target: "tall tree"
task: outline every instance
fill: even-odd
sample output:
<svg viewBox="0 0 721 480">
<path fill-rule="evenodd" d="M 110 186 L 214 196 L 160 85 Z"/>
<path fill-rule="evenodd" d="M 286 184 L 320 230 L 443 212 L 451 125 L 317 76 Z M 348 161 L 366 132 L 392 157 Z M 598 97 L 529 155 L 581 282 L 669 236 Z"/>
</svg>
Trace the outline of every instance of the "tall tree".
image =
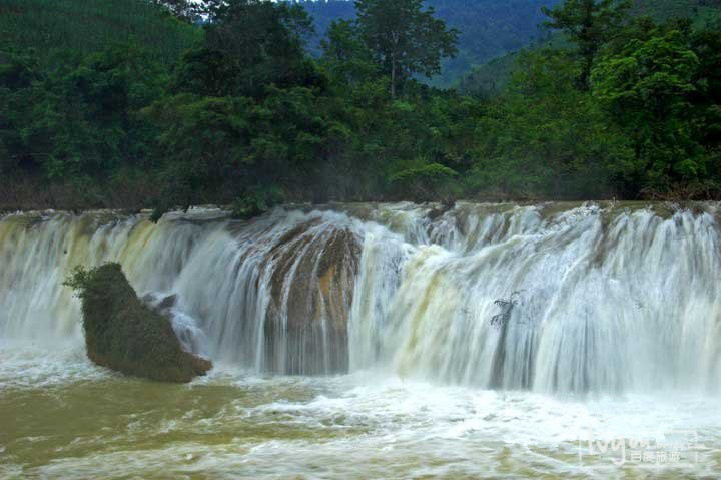
<svg viewBox="0 0 721 480">
<path fill-rule="evenodd" d="M 300 84 L 315 84 L 318 80 L 313 66 L 303 51 L 303 37 L 312 31 L 310 20 L 301 7 L 287 2 L 273 2 L 269 0 L 232 0 L 224 1 L 214 0 L 205 3 L 208 21 L 205 27 L 205 42 L 201 47 L 187 52 L 177 70 L 176 90 L 192 93 L 202 93 L 214 96 L 236 95 L 261 96 L 268 85 L 273 84 L 282 87 Z"/>
<path fill-rule="evenodd" d="M 374 59 L 391 79 L 391 93 L 394 98 L 399 85 L 414 74 L 422 74 L 428 77 L 441 72 L 441 58 L 455 55 L 458 32 L 454 29 L 447 29 L 444 22 L 434 17 L 433 7 L 423 11 L 423 0 L 356 0 L 357 21 L 362 37 L 369 48 L 373 51 Z"/>
<path fill-rule="evenodd" d="M 352 21 L 344 20 L 332 21 L 328 29 L 325 37 L 320 44 L 322 51 L 321 63 L 329 70 L 333 78 L 339 80 L 345 86 L 359 83 L 378 76 L 378 66 L 374 63 L 371 53 L 365 45 Z"/>
<path fill-rule="evenodd" d="M 589 87 L 589 80 L 594 61 L 602 45 L 608 41 L 618 32 L 631 5 L 631 0 L 565 0 L 563 3 L 552 9 L 542 6 L 542 11 L 552 19 L 544 24 L 548 27 L 561 30 L 567 34 L 573 42 L 577 44 L 582 62 L 579 83 L 580 87 L 586 91 Z"/>
</svg>

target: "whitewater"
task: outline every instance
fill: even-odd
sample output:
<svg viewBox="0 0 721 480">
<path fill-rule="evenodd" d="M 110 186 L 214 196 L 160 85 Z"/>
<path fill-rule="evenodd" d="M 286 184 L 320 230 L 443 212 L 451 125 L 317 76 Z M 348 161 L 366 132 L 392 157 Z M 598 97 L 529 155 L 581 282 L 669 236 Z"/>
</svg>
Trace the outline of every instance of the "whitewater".
<svg viewBox="0 0 721 480">
<path fill-rule="evenodd" d="M 98 212 L 20 212 L 0 217 L 0 452 L 0 476 L 77 478 L 172 477 L 255 478 L 469 478 L 495 476 L 619 477 L 624 476 L 717 476 L 721 470 L 721 299 L 721 230 L 717 203 L 701 203 L 688 206 L 614 202 L 507 204 L 459 203 L 454 206 L 369 203 L 282 207 L 251 221 L 232 220 L 223 210 L 209 207 L 168 213 L 156 224 L 144 213 Z M 79 301 L 62 283 L 76 266 L 94 266 L 109 261 L 119 262 L 136 292 L 150 305 L 164 304 L 184 347 L 215 362 L 211 374 L 181 387 L 124 378 L 91 364 L 85 357 Z"/>
</svg>

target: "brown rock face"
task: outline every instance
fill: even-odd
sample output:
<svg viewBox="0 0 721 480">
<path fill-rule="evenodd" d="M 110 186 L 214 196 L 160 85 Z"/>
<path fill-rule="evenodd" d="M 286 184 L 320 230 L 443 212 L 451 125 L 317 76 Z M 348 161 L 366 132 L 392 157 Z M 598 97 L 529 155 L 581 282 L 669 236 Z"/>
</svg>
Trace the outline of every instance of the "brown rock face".
<svg viewBox="0 0 721 480">
<path fill-rule="evenodd" d="M 352 301 L 354 279 L 357 272 L 360 253 L 359 240 L 353 232 L 346 228 L 316 227 L 315 222 L 308 222 L 289 231 L 271 252 L 266 261 L 273 263 L 271 302 L 265 319 L 265 363 L 268 370 L 289 374 L 329 374 L 346 372 L 348 367 L 347 331 L 349 314 Z"/>
</svg>

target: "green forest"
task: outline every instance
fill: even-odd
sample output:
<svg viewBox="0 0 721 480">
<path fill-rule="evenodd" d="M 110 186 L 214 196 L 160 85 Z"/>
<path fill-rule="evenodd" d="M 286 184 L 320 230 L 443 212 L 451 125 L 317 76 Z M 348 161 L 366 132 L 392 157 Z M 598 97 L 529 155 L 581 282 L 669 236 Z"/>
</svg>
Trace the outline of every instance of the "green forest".
<svg viewBox="0 0 721 480">
<path fill-rule="evenodd" d="M 534 41 L 538 41 L 547 36 L 548 32 L 539 27 L 545 16 L 540 7 L 556 5 L 559 0 L 425 0 L 424 5 L 431 7 L 435 10 L 435 15 L 450 27 L 458 31 L 457 53 L 453 56 L 442 59 L 442 71 L 430 79 L 419 77 L 422 81 L 438 86 L 452 86 L 475 66 L 479 66 L 494 58 L 522 48 Z M 315 31 L 309 39 L 308 47 L 311 54 L 316 55 L 320 52 L 319 43 L 326 34 L 331 23 L 335 20 L 351 20 L 355 18 L 355 9 L 352 1 L 344 0 L 303 0 L 298 2 L 311 15 Z"/>
<path fill-rule="evenodd" d="M 624 0 L 568 0 L 538 5 L 547 30 L 562 40 L 543 43 L 515 54 L 507 79 L 493 95 L 472 93 L 472 89 L 439 89 L 428 84 L 458 52 L 462 32 L 448 25 L 423 0 L 356 0 L 353 19 L 332 20 L 312 47 L 315 25 L 302 3 L 249 0 L 212 1 L 199 5 L 178 0 L 0 0 L 0 209 L 61 208 L 156 208 L 156 212 L 208 203 L 231 205 L 236 216 L 253 216 L 280 202 L 399 200 L 452 202 L 457 199 L 495 200 L 592 199 L 704 199 L 721 197 L 721 28 L 718 1 L 707 0 L 696 15 L 653 15 Z"/>
</svg>

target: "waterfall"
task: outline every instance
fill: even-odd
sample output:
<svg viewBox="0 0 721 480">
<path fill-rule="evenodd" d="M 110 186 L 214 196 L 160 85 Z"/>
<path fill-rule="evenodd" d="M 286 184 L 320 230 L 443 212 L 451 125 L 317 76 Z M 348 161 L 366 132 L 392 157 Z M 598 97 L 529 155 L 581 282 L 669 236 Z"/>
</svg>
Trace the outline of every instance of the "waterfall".
<svg viewBox="0 0 721 480">
<path fill-rule="evenodd" d="M 524 389 L 542 392 L 617 392 L 664 389 L 715 391 L 721 387 L 721 239 L 716 204 L 701 204 L 692 209 L 670 209 L 663 205 L 603 204 L 549 204 L 529 205 L 460 203 L 450 210 L 436 205 L 396 204 L 342 204 L 317 210 L 281 208 L 251 221 L 232 220 L 218 209 L 195 209 L 167 214 L 155 225 L 144 214 L 124 215 L 111 212 L 10 214 L 0 218 L 0 340 L 48 345 L 82 343 L 79 302 L 62 282 L 76 265 L 90 266 L 113 260 L 121 264 L 131 284 L 148 303 L 164 306 L 186 348 L 215 360 L 258 371 L 286 374 L 334 374 L 360 370 L 485 388 Z"/>
</svg>

